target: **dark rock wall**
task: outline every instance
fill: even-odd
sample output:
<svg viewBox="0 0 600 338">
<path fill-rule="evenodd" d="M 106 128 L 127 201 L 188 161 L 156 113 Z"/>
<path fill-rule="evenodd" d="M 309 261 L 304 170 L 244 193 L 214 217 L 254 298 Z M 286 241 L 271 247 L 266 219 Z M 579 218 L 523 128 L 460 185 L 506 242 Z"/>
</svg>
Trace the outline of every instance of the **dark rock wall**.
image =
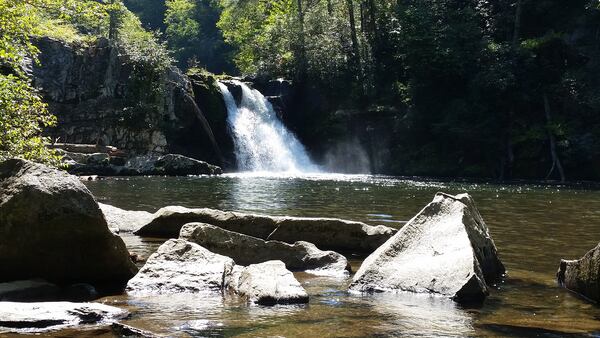
<svg viewBox="0 0 600 338">
<path fill-rule="evenodd" d="M 203 100 L 195 99 L 191 81 L 174 66 L 163 70 L 151 64 L 133 60 L 103 38 L 91 46 L 72 45 L 48 38 L 41 38 L 35 42 L 40 51 L 40 63 L 33 67 L 32 73 L 35 86 L 39 88 L 52 113 L 58 117 L 57 127 L 47 131 L 48 135 L 61 142 L 72 143 L 85 143 L 117 146 L 130 154 L 163 153 L 177 153 L 219 165 L 223 164 L 223 153 L 203 110 L 215 108 L 225 110 L 224 106 L 205 105 Z M 223 100 L 220 96 L 214 100 Z"/>
</svg>

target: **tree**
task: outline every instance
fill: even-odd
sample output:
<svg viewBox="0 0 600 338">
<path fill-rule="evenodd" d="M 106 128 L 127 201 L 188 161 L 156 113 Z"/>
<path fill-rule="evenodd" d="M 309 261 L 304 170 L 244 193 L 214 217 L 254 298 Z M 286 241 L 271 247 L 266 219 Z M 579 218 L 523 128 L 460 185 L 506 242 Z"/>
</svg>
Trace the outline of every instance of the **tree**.
<svg viewBox="0 0 600 338">
<path fill-rule="evenodd" d="M 50 142 L 48 138 L 41 136 L 43 128 L 54 125 L 55 119 L 48 111 L 22 69 L 22 65 L 28 60 L 36 62 L 37 49 L 33 46 L 29 36 L 37 30 L 35 19 L 32 15 L 30 5 L 44 5 L 39 1 L 5 0 L 0 0 L 0 21 L 2 25 L 0 29 L 0 63 L 2 67 L 0 74 L 0 160 L 15 157 L 56 164 L 58 160 L 56 154 L 44 146 Z"/>
<path fill-rule="evenodd" d="M 199 34 L 199 24 L 194 17 L 194 13 L 196 9 L 196 3 L 192 0 L 166 0 L 166 7 L 167 9 L 165 15 L 166 34 L 170 48 L 175 51 L 176 56 L 180 61 L 186 61 L 192 57 L 192 52 L 194 45 L 199 43 L 197 38 Z"/>
</svg>

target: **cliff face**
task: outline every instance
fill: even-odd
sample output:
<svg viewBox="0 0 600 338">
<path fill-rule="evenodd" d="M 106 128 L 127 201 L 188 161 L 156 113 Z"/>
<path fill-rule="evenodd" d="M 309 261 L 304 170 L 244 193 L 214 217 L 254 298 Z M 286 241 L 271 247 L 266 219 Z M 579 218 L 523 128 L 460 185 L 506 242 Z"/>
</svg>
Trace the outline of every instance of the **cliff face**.
<svg viewBox="0 0 600 338">
<path fill-rule="evenodd" d="M 121 53 L 105 39 L 100 39 L 93 46 L 76 46 L 48 38 L 40 38 L 35 42 L 40 51 L 40 63 L 32 68 L 33 83 L 41 92 L 51 111 L 58 119 L 57 127 L 46 132 L 54 139 L 67 143 L 86 143 L 115 146 L 132 154 L 153 154 L 177 153 L 219 165 L 223 165 L 223 155 L 209 122 L 203 113 L 203 109 L 225 109 L 223 104 L 219 105 L 212 103 L 203 107 L 203 100 L 195 98 L 191 81 L 175 67 L 159 68 L 148 62 L 141 62 Z M 214 82 L 206 86 L 215 86 Z M 211 100 L 223 100 L 218 97 Z M 213 115 L 222 113 L 209 112 Z"/>
</svg>

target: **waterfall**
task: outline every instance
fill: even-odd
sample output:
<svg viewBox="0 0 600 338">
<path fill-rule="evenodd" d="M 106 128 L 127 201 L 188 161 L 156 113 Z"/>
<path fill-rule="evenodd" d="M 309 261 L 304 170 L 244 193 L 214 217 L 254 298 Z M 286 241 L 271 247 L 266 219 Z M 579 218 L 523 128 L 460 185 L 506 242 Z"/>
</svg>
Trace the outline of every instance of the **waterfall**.
<svg viewBox="0 0 600 338">
<path fill-rule="evenodd" d="M 227 121 L 234 140 L 234 149 L 239 171 L 270 172 L 313 173 L 318 172 L 319 168 L 310 159 L 304 147 L 295 136 L 283 124 L 277 116 L 270 102 L 257 90 L 251 88 L 239 81 L 234 81 L 235 85 L 241 86 L 242 92 L 242 98 L 238 107 L 233 96 L 225 84 L 219 83 L 226 105 L 228 113 Z"/>
</svg>

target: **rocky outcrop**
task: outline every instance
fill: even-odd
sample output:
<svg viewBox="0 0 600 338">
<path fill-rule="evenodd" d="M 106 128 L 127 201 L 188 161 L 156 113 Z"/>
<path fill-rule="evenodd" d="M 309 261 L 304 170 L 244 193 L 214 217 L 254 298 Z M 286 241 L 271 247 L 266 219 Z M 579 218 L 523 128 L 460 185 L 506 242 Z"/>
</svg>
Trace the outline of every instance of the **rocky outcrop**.
<svg viewBox="0 0 600 338">
<path fill-rule="evenodd" d="M 124 232 L 133 232 L 149 221 L 152 217 L 152 213 L 144 211 L 133 211 L 125 210 L 106 204 L 98 203 L 104 215 L 110 229 L 115 233 Z"/>
<path fill-rule="evenodd" d="M 350 287 L 351 290 L 363 292 L 406 291 L 433 294 L 452 298 L 458 301 L 469 301 L 482 300 L 488 293 L 488 284 L 497 281 L 505 272 L 504 267 L 497 255 L 497 250 L 486 226 L 471 197 L 467 194 L 454 196 L 438 193 L 433 201 L 403 227 L 398 233 L 379 248 L 366 259 L 356 274 Z"/>
<path fill-rule="evenodd" d="M 26 333 L 41 332 L 88 324 L 109 323 L 124 318 L 128 315 L 127 311 L 117 308 L 101 304 L 93 303 L 46 302 L 42 303 L 24 303 L 0 302 L 0 332 L 7 331 Z"/>
<path fill-rule="evenodd" d="M 204 162 L 180 155 L 174 154 L 169 154 L 160 156 L 143 156 L 135 157 L 127 161 L 125 165 L 126 174 L 131 175 L 160 175 L 175 176 L 198 175 L 215 175 L 222 174 L 221 168 Z"/>
<path fill-rule="evenodd" d="M 578 260 L 561 260 L 557 276 L 558 281 L 560 285 L 583 296 L 592 301 L 596 302 L 600 302 L 600 244 L 591 250 Z"/>
<path fill-rule="evenodd" d="M 256 264 L 246 267 L 241 270 L 240 277 L 235 291 L 241 296 L 246 298 L 251 302 L 262 305 L 289 304 L 308 303 L 309 299 L 308 295 L 304 289 L 289 270 L 287 270 L 285 264 L 280 261 L 269 261 L 260 264 Z"/>
<path fill-rule="evenodd" d="M 192 209 L 176 206 L 170 206 L 161 209 L 154 214 L 153 220 L 139 229 L 136 233 L 141 236 L 172 238 L 177 238 L 184 224 L 194 222 L 207 223 L 228 230 L 267 240 L 276 240 L 291 243 L 298 241 L 304 241 L 312 243 L 320 249 L 325 250 L 371 252 L 381 245 L 395 233 L 394 229 L 383 226 L 370 226 L 363 223 L 330 218 L 310 218 L 269 216 L 230 212 L 208 209 Z"/>
<path fill-rule="evenodd" d="M 108 145 L 115 146 L 133 154 L 160 153 L 176 153 L 218 164 L 222 164 L 222 155 L 209 123 L 195 100 L 190 80 L 174 66 L 156 66 L 159 61 L 136 58 L 100 37 L 96 43 L 85 45 L 68 43 L 45 37 L 36 40 L 35 44 L 40 50 L 40 64 L 34 66 L 31 74 L 35 85 L 41 92 L 51 111 L 58 119 L 57 127 L 47 131 L 48 135 L 63 142 Z"/>
<path fill-rule="evenodd" d="M 136 273 L 137 269 L 130 258 L 124 243 L 120 238 L 110 232 L 101 210 L 91 194 L 78 178 L 56 169 L 23 160 L 14 159 L 0 163 L 0 282 L 36 278 L 41 278 L 56 284 L 80 283 L 122 285 Z"/>
<path fill-rule="evenodd" d="M 231 258 L 215 254 L 197 244 L 178 239 L 172 239 L 160 246 L 156 253 L 151 255 L 144 266 L 135 277 L 128 282 L 127 291 L 134 294 L 163 294 L 187 292 L 192 293 L 202 293 L 218 295 L 224 290 L 226 278 L 230 275 L 235 264 Z"/>
<path fill-rule="evenodd" d="M 254 237 L 226 230 L 212 225 L 201 223 L 188 223 L 181 230 L 179 238 L 196 243 L 215 253 L 230 257 L 238 264 L 245 265 L 255 264 L 273 260 L 281 260 L 290 271 L 306 271 L 313 274 L 337 276 L 347 274 L 350 267 L 345 257 L 338 253 L 331 251 L 322 251 L 312 244 L 307 242 L 297 242 L 290 244 L 278 241 L 267 241 Z"/>
<path fill-rule="evenodd" d="M 64 156 L 63 161 L 67 166 L 67 171 L 72 174 L 81 175 L 124 176 L 147 176 L 151 175 L 172 176 L 203 175 L 218 175 L 222 174 L 222 169 L 218 167 L 199 160 L 176 154 L 156 155 L 147 155 L 135 156 L 129 159 L 125 159 L 121 157 L 114 157 L 107 154 L 84 154 L 63 152 Z"/>
</svg>

